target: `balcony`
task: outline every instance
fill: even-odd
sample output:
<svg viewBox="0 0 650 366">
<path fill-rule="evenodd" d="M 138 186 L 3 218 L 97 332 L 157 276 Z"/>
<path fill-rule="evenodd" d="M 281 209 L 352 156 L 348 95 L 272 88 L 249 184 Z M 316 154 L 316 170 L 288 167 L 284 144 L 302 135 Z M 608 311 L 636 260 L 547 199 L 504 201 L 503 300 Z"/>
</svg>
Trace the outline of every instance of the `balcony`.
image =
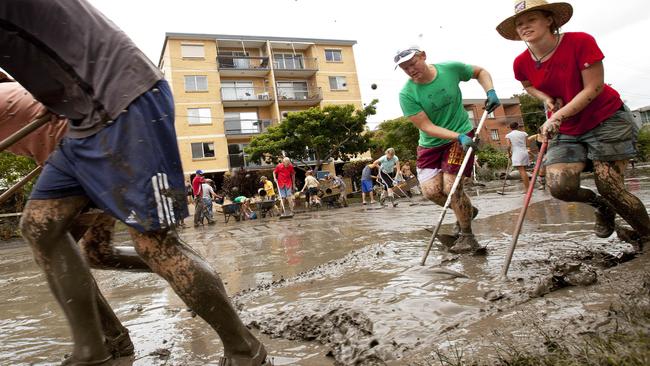
<svg viewBox="0 0 650 366">
<path fill-rule="evenodd" d="M 239 136 L 252 135 L 259 134 L 265 132 L 268 127 L 272 125 L 272 120 L 248 119 L 235 119 L 231 120 L 225 120 L 224 126 L 226 136 Z"/>
<path fill-rule="evenodd" d="M 315 74 L 318 70 L 318 63 L 316 58 L 306 57 L 299 57 L 274 59 L 273 61 L 274 73 L 276 77 L 309 77 Z"/>
<path fill-rule="evenodd" d="M 223 107 L 259 107 L 268 106 L 273 104 L 273 96 L 269 89 L 265 87 L 251 87 L 246 86 L 242 87 L 221 87 L 221 96 Z"/>
<path fill-rule="evenodd" d="M 269 57 L 234 56 L 217 56 L 217 62 L 220 75 L 234 77 L 242 76 L 255 77 L 265 77 L 270 71 Z"/>
<path fill-rule="evenodd" d="M 280 106 L 312 106 L 319 105 L 323 98 L 321 87 L 315 88 L 299 88 L 277 87 L 278 97 L 278 102 Z"/>
</svg>

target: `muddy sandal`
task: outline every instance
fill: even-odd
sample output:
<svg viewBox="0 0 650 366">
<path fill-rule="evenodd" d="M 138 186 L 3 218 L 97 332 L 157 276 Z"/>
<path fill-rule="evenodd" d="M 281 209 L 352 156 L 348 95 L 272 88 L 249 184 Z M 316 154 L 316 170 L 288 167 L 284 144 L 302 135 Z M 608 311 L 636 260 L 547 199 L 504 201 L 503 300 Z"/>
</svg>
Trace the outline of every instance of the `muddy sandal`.
<svg viewBox="0 0 650 366">
<path fill-rule="evenodd" d="M 271 360 L 267 357 L 267 353 L 265 349 L 261 343 L 260 343 L 256 353 L 252 358 L 234 357 L 221 357 L 219 362 L 219 366 L 259 366 L 263 365 L 268 366 L 273 366 Z"/>
</svg>

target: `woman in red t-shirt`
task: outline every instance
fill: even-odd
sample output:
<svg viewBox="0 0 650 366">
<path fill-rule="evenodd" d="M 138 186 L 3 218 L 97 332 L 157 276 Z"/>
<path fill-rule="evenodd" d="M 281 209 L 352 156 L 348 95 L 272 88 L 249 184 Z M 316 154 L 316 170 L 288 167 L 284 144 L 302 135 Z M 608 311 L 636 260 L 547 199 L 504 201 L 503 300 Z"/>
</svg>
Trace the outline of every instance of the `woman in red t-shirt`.
<svg viewBox="0 0 650 366">
<path fill-rule="evenodd" d="M 553 197 L 566 201 L 587 203 L 596 208 L 596 224 L 594 230 L 597 236 L 605 238 L 610 236 L 616 228 L 614 221 L 617 212 L 636 230 L 634 244 L 650 241 L 650 219 L 642 202 L 625 189 L 623 175 L 629 159 L 636 155 L 635 143 L 638 133 L 638 127 L 616 91 L 604 83 L 603 55 L 594 38 L 587 33 L 560 33 L 558 28 L 570 20 L 573 10 L 569 3 L 548 3 L 542 0 L 515 0 L 515 14 L 499 24 L 496 29 L 504 38 L 512 40 L 523 40 L 528 48 L 514 60 L 515 78 L 520 81 L 529 94 L 543 101 L 546 108 L 554 113 L 541 127 L 541 132 L 545 138 L 551 138 L 545 160 L 547 181 Z M 588 161 L 593 161 L 597 189 L 600 194 L 580 186 L 580 174 L 585 168 Z"/>
</svg>

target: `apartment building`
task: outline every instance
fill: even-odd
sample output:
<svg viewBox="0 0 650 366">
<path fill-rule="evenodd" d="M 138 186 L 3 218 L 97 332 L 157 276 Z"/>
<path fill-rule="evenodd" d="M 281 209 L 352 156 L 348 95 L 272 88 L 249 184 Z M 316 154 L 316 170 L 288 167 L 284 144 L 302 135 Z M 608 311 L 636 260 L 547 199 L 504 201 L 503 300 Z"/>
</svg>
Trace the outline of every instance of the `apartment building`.
<svg viewBox="0 0 650 366">
<path fill-rule="evenodd" d="M 172 88 L 175 100 L 176 129 L 184 172 L 187 177 L 198 169 L 217 176 L 236 168 L 256 169 L 262 166 L 249 163 L 243 150 L 253 137 L 280 122 L 288 113 L 331 104 L 352 104 L 362 109 L 361 98 L 353 50 L 355 40 L 340 40 L 281 37 L 205 34 L 167 33 L 159 61 L 159 66 Z"/>
<path fill-rule="evenodd" d="M 521 114 L 520 103 L 517 98 L 508 98 L 506 99 L 501 99 L 501 105 L 488 115 L 483 129 L 479 135 L 481 142 L 489 144 L 500 150 L 505 150 L 507 146 L 505 135 L 511 131 L 509 127 L 510 123 L 516 122 L 523 127 L 523 120 Z M 484 111 L 485 99 L 463 99 L 463 104 L 474 126 L 477 126 Z"/>
</svg>

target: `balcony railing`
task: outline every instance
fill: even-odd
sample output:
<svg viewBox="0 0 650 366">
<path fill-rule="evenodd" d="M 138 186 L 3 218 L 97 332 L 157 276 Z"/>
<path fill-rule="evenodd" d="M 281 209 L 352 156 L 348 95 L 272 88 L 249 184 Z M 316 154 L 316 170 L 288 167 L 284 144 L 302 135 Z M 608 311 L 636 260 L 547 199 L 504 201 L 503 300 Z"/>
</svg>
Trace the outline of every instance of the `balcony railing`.
<svg viewBox="0 0 650 366">
<path fill-rule="evenodd" d="M 281 58 L 276 58 L 273 60 L 274 70 L 318 70 L 318 65 L 317 58 L 296 56 L 297 57 Z"/>
<path fill-rule="evenodd" d="M 269 57 L 243 56 L 237 56 L 221 55 L 217 56 L 218 68 L 221 70 L 260 70 L 258 69 L 266 70 L 270 69 L 269 61 Z"/>
<path fill-rule="evenodd" d="M 225 135 L 244 135 L 259 134 L 265 131 L 271 124 L 273 120 L 249 119 L 235 119 L 231 120 L 225 120 Z"/>
<path fill-rule="evenodd" d="M 323 98 L 322 94 L 322 90 L 320 87 L 314 88 L 306 88 L 284 87 L 277 87 L 278 99 L 278 103 L 287 105 L 292 104 L 318 104 Z"/>
<path fill-rule="evenodd" d="M 221 87 L 221 99 L 225 106 L 260 106 L 272 104 L 273 97 L 270 89 L 265 87 L 256 87 L 239 86 L 235 87 Z"/>
</svg>

